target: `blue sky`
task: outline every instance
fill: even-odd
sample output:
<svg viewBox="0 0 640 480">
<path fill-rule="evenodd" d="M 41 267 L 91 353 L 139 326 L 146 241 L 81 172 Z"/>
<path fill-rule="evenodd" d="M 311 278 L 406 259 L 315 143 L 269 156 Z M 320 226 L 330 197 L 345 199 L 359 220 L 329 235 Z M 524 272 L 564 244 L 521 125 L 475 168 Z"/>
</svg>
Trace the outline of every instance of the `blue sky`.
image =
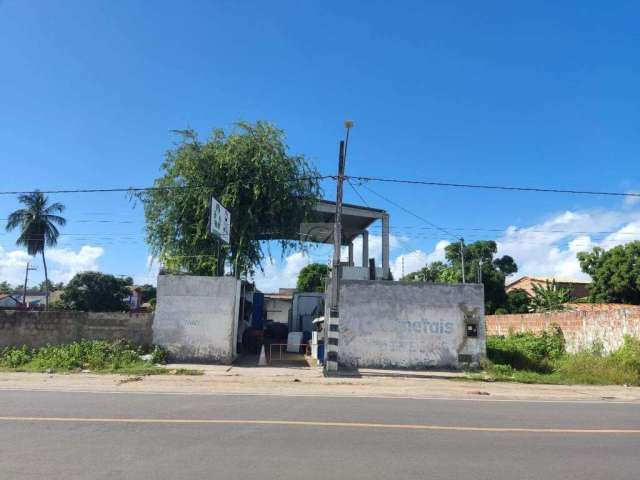
<svg viewBox="0 0 640 480">
<path fill-rule="evenodd" d="M 157 176 L 164 151 L 174 143 L 170 130 L 192 126 L 205 137 L 212 127 L 228 127 L 238 120 L 269 120 L 285 130 L 292 152 L 306 154 L 324 174 L 334 172 L 343 119 L 355 120 L 347 169 L 350 174 L 446 181 L 620 191 L 640 189 L 637 166 L 640 152 L 640 34 L 637 26 L 640 10 L 638 2 L 539 2 L 227 1 L 0 1 L 0 157 L 4 172 L 1 190 L 146 186 Z M 515 255 L 523 273 L 576 275 L 575 250 L 636 239 L 637 206 L 618 198 L 484 191 L 371 184 L 372 188 L 419 215 L 468 239 L 496 238 L 503 252 Z M 67 205 L 68 226 L 53 259 L 54 281 L 90 267 L 143 279 L 149 277 L 142 211 L 121 194 L 77 194 L 54 196 Z M 404 255 L 406 268 L 439 257 L 446 237 L 424 229 L 425 224 L 362 188 L 367 203 L 389 210 L 395 237 L 392 262 Z M 0 232 L 0 280 L 21 278 L 26 255 L 16 250 L 15 235 Z M 270 266 L 262 284 L 268 289 L 289 283 L 307 257 L 295 256 Z M 0 219 L 17 207 L 14 196 L 0 197 Z M 345 200 L 362 203 L 349 187 Z M 327 197 L 334 197 L 333 184 L 325 184 Z M 324 259 L 325 250 L 316 250 L 313 258 Z"/>
</svg>

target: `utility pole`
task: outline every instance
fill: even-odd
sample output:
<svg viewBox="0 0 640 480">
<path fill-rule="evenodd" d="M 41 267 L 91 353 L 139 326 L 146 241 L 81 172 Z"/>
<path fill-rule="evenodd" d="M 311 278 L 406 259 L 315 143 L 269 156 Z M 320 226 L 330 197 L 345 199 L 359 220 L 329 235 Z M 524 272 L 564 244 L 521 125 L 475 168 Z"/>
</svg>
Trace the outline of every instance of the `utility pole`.
<svg viewBox="0 0 640 480">
<path fill-rule="evenodd" d="M 483 262 L 482 258 L 479 259 L 478 268 L 478 274 L 477 279 L 478 277 L 478 282 L 476 283 L 482 283 L 482 268 Z"/>
<path fill-rule="evenodd" d="M 460 237 L 460 253 L 461 257 L 462 277 L 462 284 L 466 283 L 465 280 L 465 273 L 464 254 L 464 239 Z"/>
<path fill-rule="evenodd" d="M 27 289 L 28 275 L 29 271 L 34 271 L 38 269 L 36 267 L 32 267 L 30 266 L 30 262 L 27 262 L 25 274 L 25 277 L 23 291 L 23 297 L 22 302 L 25 309 L 28 307 L 26 300 L 27 294 Z"/>
<path fill-rule="evenodd" d="M 331 298 L 329 320 L 324 322 L 327 329 L 326 342 L 325 347 L 326 351 L 325 372 L 336 372 L 338 368 L 339 319 L 339 295 L 341 270 L 340 266 L 341 256 L 342 232 L 341 218 L 342 212 L 343 189 L 346 155 L 350 129 L 354 123 L 350 121 L 345 121 L 346 133 L 346 137 L 344 141 L 340 141 L 339 148 L 336 202 L 336 207 L 334 223 L 334 246 L 331 281 Z"/>
</svg>

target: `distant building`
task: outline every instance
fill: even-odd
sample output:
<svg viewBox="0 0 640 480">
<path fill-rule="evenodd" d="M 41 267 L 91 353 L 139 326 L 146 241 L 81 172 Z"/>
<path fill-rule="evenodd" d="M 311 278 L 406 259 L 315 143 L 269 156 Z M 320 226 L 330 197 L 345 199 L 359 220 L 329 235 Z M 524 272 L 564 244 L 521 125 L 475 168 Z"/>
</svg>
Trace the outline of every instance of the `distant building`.
<svg viewBox="0 0 640 480">
<path fill-rule="evenodd" d="M 508 292 L 518 289 L 526 291 L 529 295 L 533 296 L 534 292 L 533 288 L 535 284 L 543 288 L 547 283 L 551 284 L 554 280 L 558 287 L 566 289 L 570 292 L 571 299 L 576 299 L 586 297 L 589 295 L 588 287 L 591 282 L 582 280 L 562 278 L 529 276 L 523 276 L 518 279 L 506 284 L 506 291 Z"/>
<path fill-rule="evenodd" d="M 11 294 L 6 294 L 0 295 L 0 308 L 8 308 L 10 309 L 23 308 L 23 293 L 13 293 Z M 34 309 L 39 309 L 44 308 L 46 301 L 46 292 L 27 291 L 26 302 L 29 308 Z M 62 290 L 51 291 L 49 295 L 49 303 L 60 300 Z"/>
<path fill-rule="evenodd" d="M 291 314 L 292 300 L 295 289 L 289 288 L 280 288 L 278 293 L 265 293 L 264 298 L 266 317 L 266 321 L 272 321 L 288 325 Z"/>
</svg>

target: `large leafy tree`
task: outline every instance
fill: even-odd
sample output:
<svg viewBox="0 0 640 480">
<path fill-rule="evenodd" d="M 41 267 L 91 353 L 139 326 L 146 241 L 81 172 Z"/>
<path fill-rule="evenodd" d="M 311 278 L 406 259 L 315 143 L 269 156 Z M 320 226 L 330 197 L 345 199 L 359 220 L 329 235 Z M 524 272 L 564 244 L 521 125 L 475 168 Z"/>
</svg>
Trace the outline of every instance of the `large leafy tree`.
<svg viewBox="0 0 640 480">
<path fill-rule="evenodd" d="M 591 301 L 617 303 L 640 304 L 640 241 L 635 241 L 626 244 L 617 246 L 605 251 L 601 247 L 596 247 L 590 252 L 579 252 L 577 256 L 582 270 L 593 278 L 589 288 Z"/>
<path fill-rule="evenodd" d="M 485 309 L 487 313 L 494 313 L 498 308 L 507 308 L 508 298 L 505 289 L 505 280 L 506 276 L 516 272 L 518 267 L 512 257 L 506 256 L 494 259 L 494 256 L 497 252 L 497 244 L 493 241 L 477 241 L 464 247 L 465 278 L 467 282 L 474 282 L 479 269 L 482 273 L 482 281 L 485 291 Z M 429 281 L 439 283 L 458 283 L 462 281 L 462 266 L 461 243 L 452 243 L 445 248 L 445 254 L 446 262 L 433 262 L 417 272 L 408 275 L 404 278 L 411 281 Z"/>
<path fill-rule="evenodd" d="M 436 261 L 426 265 L 421 269 L 415 272 L 410 273 L 401 278 L 400 281 L 409 282 L 429 282 L 448 283 L 443 281 L 445 270 L 449 268 L 444 262 Z"/>
<path fill-rule="evenodd" d="M 304 292 L 324 292 L 325 280 L 328 277 L 329 269 L 327 265 L 316 263 L 312 263 L 302 268 L 298 276 L 296 289 L 299 291 Z"/>
<path fill-rule="evenodd" d="M 17 245 L 26 247 L 28 254 L 34 256 L 41 253 L 44 268 L 46 292 L 45 308 L 48 308 L 49 301 L 48 274 L 44 248 L 56 246 L 60 232 L 57 227 L 65 226 L 66 220 L 60 214 L 65 210 L 64 205 L 58 202 L 49 203 L 48 197 L 39 191 L 17 196 L 19 201 L 24 207 L 15 211 L 9 215 L 6 227 L 8 232 L 20 228 L 20 235 L 16 241 Z"/>
<path fill-rule="evenodd" d="M 8 282 L 4 281 L 0 282 L 0 294 L 6 294 L 13 293 L 14 289 Z"/>
<path fill-rule="evenodd" d="M 130 277 L 122 278 L 100 272 L 90 271 L 76 274 L 64 288 L 61 297 L 62 307 L 73 310 L 96 312 L 123 311 L 130 309 L 124 300 L 131 294 L 130 287 L 133 281 Z"/>
<path fill-rule="evenodd" d="M 318 174 L 302 155 L 289 155 L 283 131 L 268 123 L 258 122 L 254 124 L 239 122 L 231 133 L 216 128 L 208 140 L 202 142 L 192 130 L 180 131 L 181 140 L 174 149 L 167 152 L 162 166 L 163 176 L 155 181 L 156 189 L 139 194 L 144 204 L 147 240 L 155 256 L 170 270 L 180 270 L 203 275 L 223 275 L 225 262 L 230 263 L 236 276 L 260 268 L 265 256 L 270 256 L 269 245 L 263 241 L 276 240 L 279 244 L 283 255 L 300 247 L 299 234 L 300 223 L 308 217 L 320 195 Z M 209 233 L 210 204 L 212 195 L 231 213 L 230 245 L 224 245 Z"/>
<path fill-rule="evenodd" d="M 495 241 L 480 240 L 464 246 L 465 278 L 469 281 L 475 281 L 478 268 L 482 273 L 482 281 L 485 293 L 485 308 L 488 314 L 494 313 L 499 308 L 507 306 L 508 299 L 505 288 L 505 277 L 518 271 L 517 266 L 513 258 L 507 255 L 493 259 L 498 250 Z M 450 263 L 456 273 L 456 280 L 461 281 L 461 243 L 452 243 L 445 248 L 445 257 Z"/>
</svg>

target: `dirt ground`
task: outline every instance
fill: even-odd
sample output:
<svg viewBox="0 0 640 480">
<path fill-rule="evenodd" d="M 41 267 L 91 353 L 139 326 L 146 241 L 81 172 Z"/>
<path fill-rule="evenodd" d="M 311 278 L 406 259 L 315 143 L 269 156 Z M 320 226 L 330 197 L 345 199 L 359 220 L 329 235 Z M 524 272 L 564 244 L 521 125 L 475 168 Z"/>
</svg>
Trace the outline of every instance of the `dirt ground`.
<svg viewBox="0 0 640 480">
<path fill-rule="evenodd" d="M 355 371 L 341 371 L 339 376 L 325 377 L 320 368 L 287 365 L 263 367 L 248 365 L 233 366 L 217 365 L 176 364 L 167 366 L 168 369 L 185 368 L 202 370 L 204 374 L 200 376 L 164 375 L 142 376 L 111 375 L 90 373 L 64 374 L 24 373 L 0 373 L 0 390 L 44 390 L 57 391 L 161 393 L 168 394 L 241 394 L 385 397 L 439 398 L 459 398 L 497 400 L 578 401 L 611 401 L 640 402 L 640 387 L 602 386 L 530 385 L 511 383 L 466 381 L 459 372 L 388 370 L 362 369 Z"/>
</svg>

